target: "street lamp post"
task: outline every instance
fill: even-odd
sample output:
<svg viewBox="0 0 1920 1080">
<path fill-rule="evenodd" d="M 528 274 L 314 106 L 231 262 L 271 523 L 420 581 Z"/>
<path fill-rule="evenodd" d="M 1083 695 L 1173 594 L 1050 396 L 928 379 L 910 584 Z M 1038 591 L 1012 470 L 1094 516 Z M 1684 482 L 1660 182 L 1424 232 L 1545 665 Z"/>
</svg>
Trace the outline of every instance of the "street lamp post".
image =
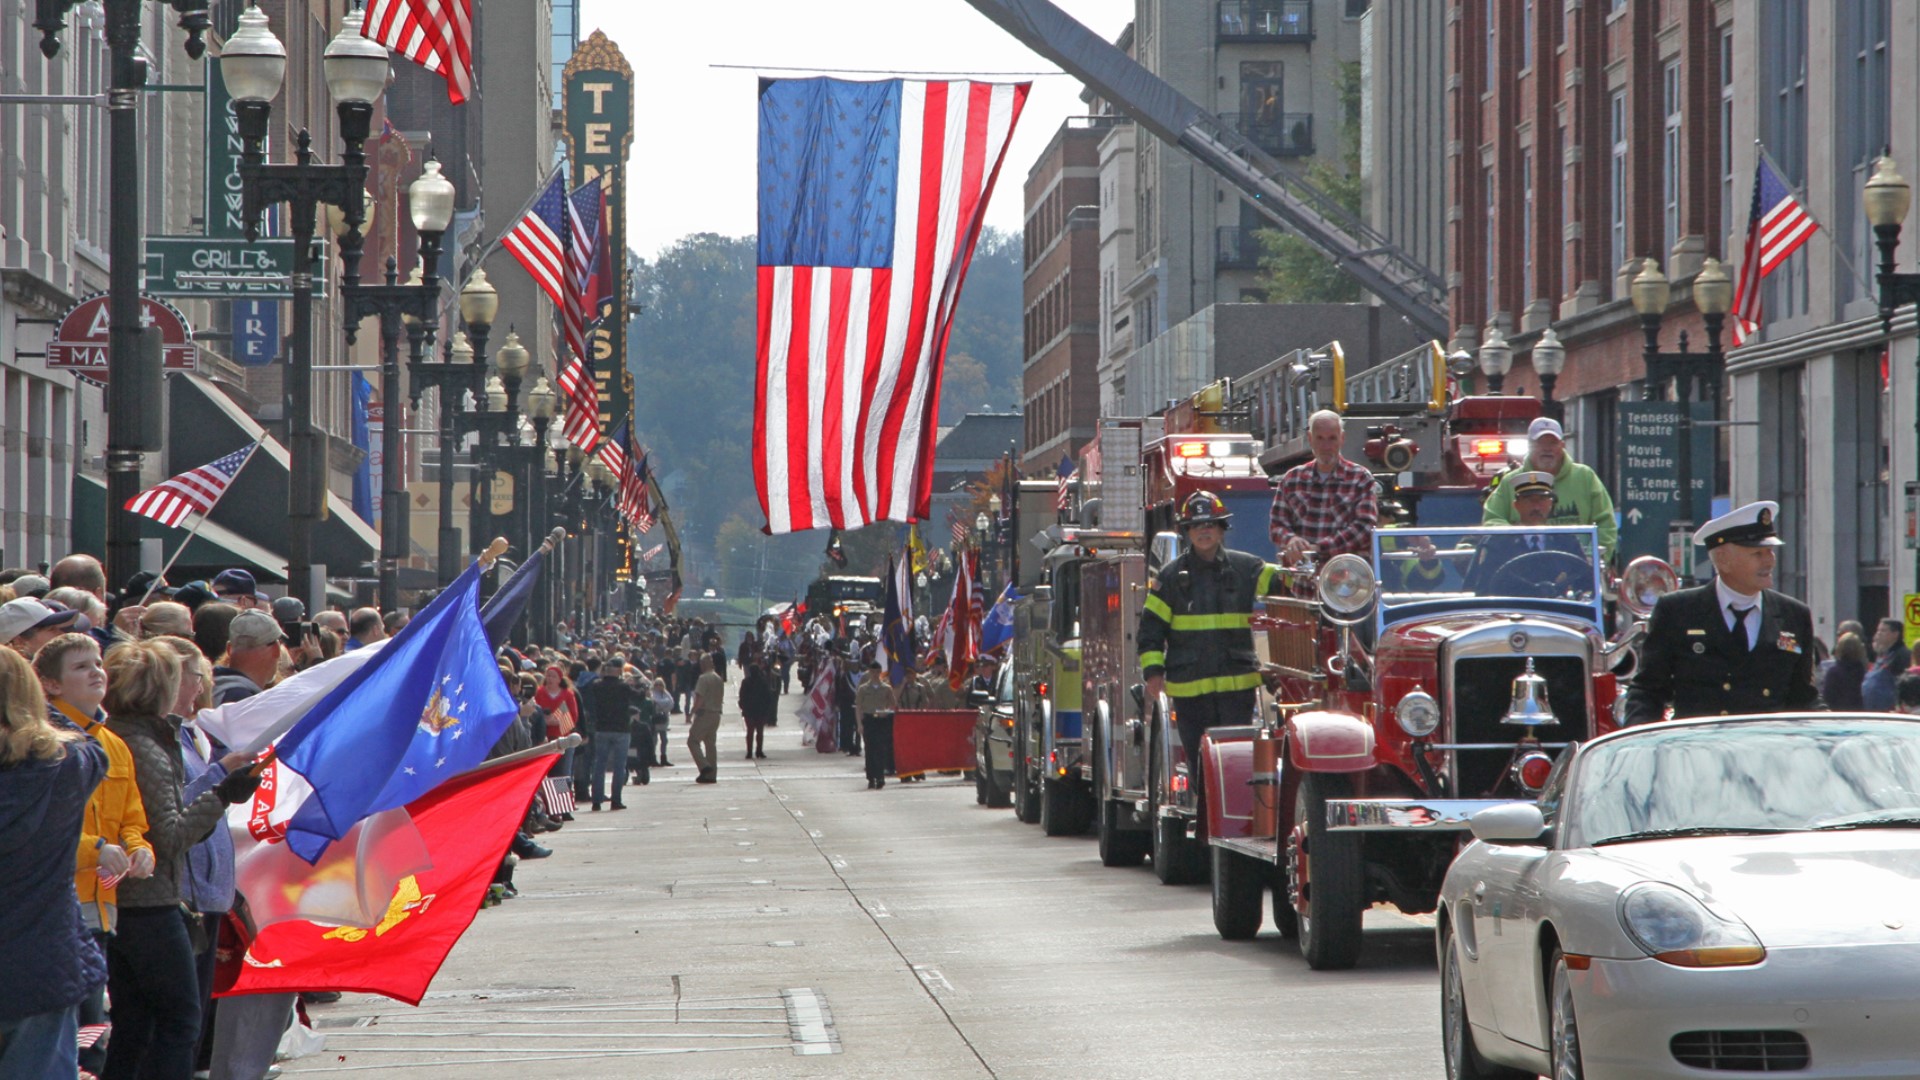
<svg viewBox="0 0 1920 1080">
<path fill-rule="evenodd" d="M 1558 378 L 1564 370 L 1566 362 L 1566 350 L 1551 327 L 1546 327 L 1542 332 L 1531 353 L 1532 365 L 1540 380 L 1544 410 L 1547 415 L 1557 420 L 1564 417 L 1564 407 L 1554 396 Z"/>
<path fill-rule="evenodd" d="M 595 456 L 587 462 L 586 472 L 594 487 L 594 515 L 586 530 L 591 538 L 591 564 L 587 571 L 586 587 L 583 596 L 592 616 L 597 618 L 600 598 L 605 592 L 602 581 L 606 574 L 605 542 L 603 534 L 607 532 L 609 512 L 607 500 L 615 485 L 615 478 L 611 469 Z"/>
<path fill-rule="evenodd" d="M 148 63 L 139 53 L 144 5 L 141 0 L 104 0 L 105 36 L 110 55 L 108 96 L 110 186 L 116 197 L 109 199 L 109 325 L 106 465 L 108 490 L 106 531 L 107 579 L 116 588 L 139 571 L 140 518 L 125 506 L 139 492 L 145 452 L 158 449 L 159 432 L 148 430 L 143 418 L 142 382 L 157 390 L 161 373 L 143 370 L 139 340 L 142 333 L 141 272 L 143 186 L 136 110 L 148 73 Z M 65 13 L 85 0 L 35 0 L 34 26 L 42 32 L 40 51 L 48 61 L 58 55 Z M 168 0 L 188 36 L 183 48 L 189 58 L 199 60 L 206 50 L 202 35 L 209 26 L 208 0 Z"/>
<path fill-rule="evenodd" d="M 383 405 L 382 450 L 383 495 L 381 519 L 380 608 L 390 612 L 399 608 L 398 570 L 410 550 L 409 506 L 401 460 L 404 416 L 398 344 L 403 331 L 408 339 L 407 365 L 412 369 L 422 368 L 427 335 L 438 324 L 440 285 L 438 269 L 442 238 L 452 219 L 456 191 L 431 155 L 408 191 L 409 212 L 419 240 L 416 267 L 406 283 L 396 283 L 397 264 L 389 257 L 383 284 L 362 285 L 355 276 L 342 284 L 347 341 L 354 341 L 360 321 L 371 316 L 379 319 L 381 350 L 381 392 Z M 417 383 L 411 399 L 417 404 L 421 387 Z"/>
<path fill-rule="evenodd" d="M 1502 393 L 1505 376 L 1511 371 L 1513 351 L 1499 325 L 1491 324 L 1487 328 L 1479 353 L 1479 365 L 1487 380 L 1489 393 L 1497 395 Z"/>
<path fill-rule="evenodd" d="M 556 411 L 557 398 L 547 379 L 541 376 L 528 394 L 527 410 L 535 435 L 530 462 L 530 474 L 526 501 L 527 511 L 525 556 L 530 558 L 549 528 L 547 485 L 548 431 Z M 550 573 L 543 572 L 537 583 L 533 611 L 537 614 L 534 638 L 545 644 L 553 644 L 550 605 Z"/>
<path fill-rule="evenodd" d="M 482 269 L 477 269 L 459 295 L 460 314 L 468 329 L 450 335 L 443 363 L 422 363 L 413 370 L 416 404 L 419 390 L 429 385 L 439 390 L 439 494 L 436 568 L 439 585 L 446 586 L 456 578 L 463 563 L 459 531 L 453 524 L 454 481 L 453 458 L 466 430 L 471 430 L 462 406 L 469 393 L 477 395 L 483 390 L 474 339 L 484 348 L 487 331 L 498 309 L 498 297 Z M 478 472 L 470 481 L 470 492 L 477 492 Z"/>
<path fill-rule="evenodd" d="M 1721 340 L 1724 319 L 1731 306 L 1731 284 L 1718 260 L 1708 257 L 1693 280 L 1692 299 L 1697 310 L 1701 313 L 1708 339 L 1708 349 L 1703 355 L 1690 352 L 1685 331 L 1678 336 L 1679 352 L 1667 353 L 1659 350 L 1659 328 L 1671 299 L 1671 287 L 1655 259 L 1649 257 L 1630 285 L 1631 302 L 1640 317 L 1645 340 L 1643 355 L 1646 368 L 1644 384 L 1647 398 L 1655 401 L 1671 378 L 1679 406 L 1678 427 L 1681 518 L 1671 526 L 1678 532 L 1688 532 L 1696 522 L 1694 511 L 1692 388 L 1696 366 L 1704 362 L 1706 370 L 1699 372 L 1703 392 L 1713 403 L 1717 417 L 1723 354 Z"/>
<path fill-rule="evenodd" d="M 1898 307 L 1920 301 L 1920 273 L 1896 271 L 1896 252 L 1903 224 L 1911 204 L 1911 187 L 1898 172 L 1889 154 L 1879 159 L 1873 174 L 1865 186 L 1864 199 L 1867 216 L 1874 231 L 1880 262 L 1877 278 L 1880 291 L 1879 306 L 1884 334 L 1890 338 L 1892 320 Z M 1916 378 L 1916 443 L 1920 445 L 1920 377 Z M 1916 581 L 1920 581 L 1920 549 L 1916 549 Z"/>
<path fill-rule="evenodd" d="M 263 153 L 273 98 L 281 92 L 287 61 L 284 45 L 271 33 L 266 16 L 251 4 L 239 17 L 237 31 L 227 42 L 221 57 L 221 74 L 231 94 L 242 144 L 241 176 L 244 221 L 248 240 L 256 239 L 260 215 L 269 204 L 289 203 L 294 255 L 291 278 L 294 320 L 287 376 L 287 430 L 289 447 L 288 574 L 290 591 L 312 611 L 320 608 L 324 592 L 313 579 L 312 528 L 326 507 L 326 459 L 312 421 L 312 365 L 313 241 L 318 209 L 328 207 L 339 240 L 345 281 L 356 282 L 367 203 L 364 144 L 369 134 L 373 105 L 383 91 L 388 71 L 387 50 L 363 36 L 352 14 L 343 16 L 338 32 L 324 51 L 322 65 L 327 88 L 334 100 L 345 147 L 340 165 L 316 164 L 308 131 L 299 131 L 294 164 L 267 164 Z"/>
</svg>

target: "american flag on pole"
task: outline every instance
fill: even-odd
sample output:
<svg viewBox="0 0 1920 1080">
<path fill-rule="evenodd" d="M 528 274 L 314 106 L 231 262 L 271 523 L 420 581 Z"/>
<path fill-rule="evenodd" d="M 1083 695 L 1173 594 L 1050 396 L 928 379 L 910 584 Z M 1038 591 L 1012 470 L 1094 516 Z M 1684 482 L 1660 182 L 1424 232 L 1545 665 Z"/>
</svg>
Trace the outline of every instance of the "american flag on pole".
<svg viewBox="0 0 1920 1080">
<path fill-rule="evenodd" d="M 523 215 L 502 238 L 501 243 L 529 273 L 558 310 L 568 347 L 577 358 L 586 356 L 578 270 L 571 255 L 575 237 L 572 207 L 567 194 L 565 172 L 557 168 Z"/>
<path fill-rule="evenodd" d="M 1056 470 L 1058 483 L 1055 500 L 1055 511 L 1064 511 L 1068 508 L 1070 500 L 1069 495 L 1071 484 L 1077 471 L 1070 455 L 1064 454 Z"/>
<path fill-rule="evenodd" d="M 220 499 L 260 444 L 256 441 L 211 463 L 174 476 L 137 494 L 125 504 L 125 508 L 171 527 L 177 526 L 191 513 L 207 514 Z"/>
<path fill-rule="evenodd" d="M 1810 239 L 1819 224 L 1776 173 L 1765 156 L 1761 154 L 1757 165 L 1745 247 L 1735 292 L 1731 331 L 1736 348 L 1760 331 L 1762 315 L 1762 280 Z"/>
<path fill-rule="evenodd" d="M 955 547 L 965 547 L 968 536 L 968 526 L 961 519 L 955 518 L 951 520 L 951 533 Z"/>
<path fill-rule="evenodd" d="M 757 388 L 753 456 L 757 491 L 772 534 L 826 527 L 856 528 L 878 520 L 911 521 L 929 513 L 941 369 L 954 311 L 1000 165 L 1031 84 L 892 80 L 860 82 L 816 78 L 763 80 L 760 85 Z"/>
<path fill-rule="evenodd" d="M 473 90 L 472 25 L 472 0 L 370 0 L 366 7 L 361 33 L 430 71 L 441 73 L 447 82 L 450 102 L 457 105 L 465 102 Z"/>
<path fill-rule="evenodd" d="M 569 335 L 569 344 L 578 343 L 570 360 L 563 363 L 557 379 L 568 404 L 563 431 L 566 438 L 584 452 L 593 453 L 600 440 L 597 383 L 587 358 L 585 328 L 593 322 L 596 306 L 587 293 L 594 274 L 594 257 L 603 242 L 604 195 L 597 179 L 579 187 L 567 199 L 567 214 L 570 230 L 566 250 L 573 287 L 568 290 L 563 321 Z"/>
<path fill-rule="evenodd" d="M 623 465 L 616 473 L 617 487 L 615 494 L 615 506 L 622 517 L 642 533 L 649 533 L 654 523 L 650 510 L 649 490 L 646 478 L 646 454 L 637 447 L 630 421 L 606 440 L 610 444 L 617 444 Z"/>
</svg>

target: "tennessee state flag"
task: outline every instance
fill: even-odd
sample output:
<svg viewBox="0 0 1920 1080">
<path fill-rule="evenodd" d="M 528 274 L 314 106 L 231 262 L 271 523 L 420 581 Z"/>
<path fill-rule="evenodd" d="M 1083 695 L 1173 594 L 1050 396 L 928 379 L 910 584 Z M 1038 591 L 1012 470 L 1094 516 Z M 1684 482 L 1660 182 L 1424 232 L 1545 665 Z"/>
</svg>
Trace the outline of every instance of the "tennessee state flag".
<svg viewBox="0 0 1920 1080">
<path fill-rule="evenodd" d="M 448 954 L 473 919 L 537 785 L 554 763 L 550 753 L 480 768 L 449 779 L 405 807 L 413 828 L 405 831 L 406 842 L 422 849 L 414 864 L 425 866 L 398 879 L 379 921 L 372 926 L 326 925 L 295 919 L 266 924 L 240 955 L 221 952 L 216 978 L 216 996 L 268 992 L 337 990 L 376 993 L 417 1006 Z M 304 880 L 281 882 L 280 890 L 351 888 L 355 862 L 365 862 L 370 854 L 350 837 L 334 844 L 347 849 L 339 860 L 322 859 L 320 871 Z M 326 881 L 328 867 L 338 865 L 345 881 Z"/>
</svg>

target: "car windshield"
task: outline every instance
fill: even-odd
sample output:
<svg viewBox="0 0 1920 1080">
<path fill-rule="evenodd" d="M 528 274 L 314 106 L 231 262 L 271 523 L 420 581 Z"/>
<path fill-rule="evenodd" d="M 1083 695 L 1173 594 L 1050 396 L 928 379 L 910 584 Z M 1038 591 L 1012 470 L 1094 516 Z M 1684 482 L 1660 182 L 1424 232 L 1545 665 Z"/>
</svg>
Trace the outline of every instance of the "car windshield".
<svg viewBox="0 0 1920 1080">
<path fill-rule="evenodd" d="M 1580 757 L 1572 783 L 1569 846 L 1583 846 L 1666 836 L 1920 825 L 1920 722 L 1864 717 L 1693 724 L 1649 728 L 1628 737 L 1591 744 Z"/>
<path fill-rule="evenodd" d="M 1596 557 L 1597 533 L 1592 527 L 1384 528 L 1375 531 L 1374 566 L 1379 582 L 1382 625 L 1402 618 L 1461 606 L 1484 607 L 1484 599 L 1542 602 L 1517 607 L 1576 615 L 1598 623 L 1600 614 L 1600 579 Z"/>
</svg>

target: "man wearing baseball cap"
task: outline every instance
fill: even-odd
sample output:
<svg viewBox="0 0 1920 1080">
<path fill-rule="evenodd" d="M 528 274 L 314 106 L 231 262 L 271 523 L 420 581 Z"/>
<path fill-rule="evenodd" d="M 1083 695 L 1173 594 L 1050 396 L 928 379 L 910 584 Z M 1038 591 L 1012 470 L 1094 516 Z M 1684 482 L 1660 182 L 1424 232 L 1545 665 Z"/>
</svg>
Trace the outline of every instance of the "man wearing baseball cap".
<svg viewBox="0 0 1920 1080">
<path fill-rule="evenodd" d="M 1694 535 L 1694 543 L 1707 549 L 1716 575 L 1713 583 L 1670 593 L 1657 600 L 1626 701 L 1627 725 L 1661 721 L 1670 707 L 1673 717 L 1803 711 L 1820 707 L 1814 680 L 1813 629 L 1810 611 L 1804 603 L 1771 589 L 1779 540 L 1775 528 L 1778 505 L 1764 501 L 1747 504 L 1706 523 Z"/>
<path fill-rule="evenodd" d="M 221 600 L 234 605 L 244 611 L 251 610 L 263 606 L 254 575 L 243 569 L 229 569 L 221 572 L 213 579 L 212 586 L 215 595 Z"/>
<path fill-rule="evenodd" d="M 1554 503 L 1546 523 L 1552 525 L 1596 525 L 1603 558 L 1611 561 L 1616 545 L 1618 528 L 1612 499 L 1596 473 L 1586 465 L 1574 461 L 1565 449 L 1563 428 L 1558 421 L 1548 417 L 1535 418 L 1528 428 L 1529 450 L 1526 461 L 1493 480 L 1483 510 L 1483 524 L 1521 524 L 1510 480 L 1518 474 L 1538 471 L 1553 476 Z"/>
<path fill-rule="evenodd" d="M 0 642 L 31 659 L 44 643 L 65 632 L 87 632 L 91 623 L 80 612 L 28 597 L 21 597 L 0 605 Z"/>
<path fill-rule="evenodd" d="M 213 696 L 216 705 L 242 700 L 260 693 L 274 678 L 278 670 L 285 635 L 280 625 L 266 611 L 241 611 L 228 626 L 228 648 L 224 664 L 214 667 Z"/>
</svg>

